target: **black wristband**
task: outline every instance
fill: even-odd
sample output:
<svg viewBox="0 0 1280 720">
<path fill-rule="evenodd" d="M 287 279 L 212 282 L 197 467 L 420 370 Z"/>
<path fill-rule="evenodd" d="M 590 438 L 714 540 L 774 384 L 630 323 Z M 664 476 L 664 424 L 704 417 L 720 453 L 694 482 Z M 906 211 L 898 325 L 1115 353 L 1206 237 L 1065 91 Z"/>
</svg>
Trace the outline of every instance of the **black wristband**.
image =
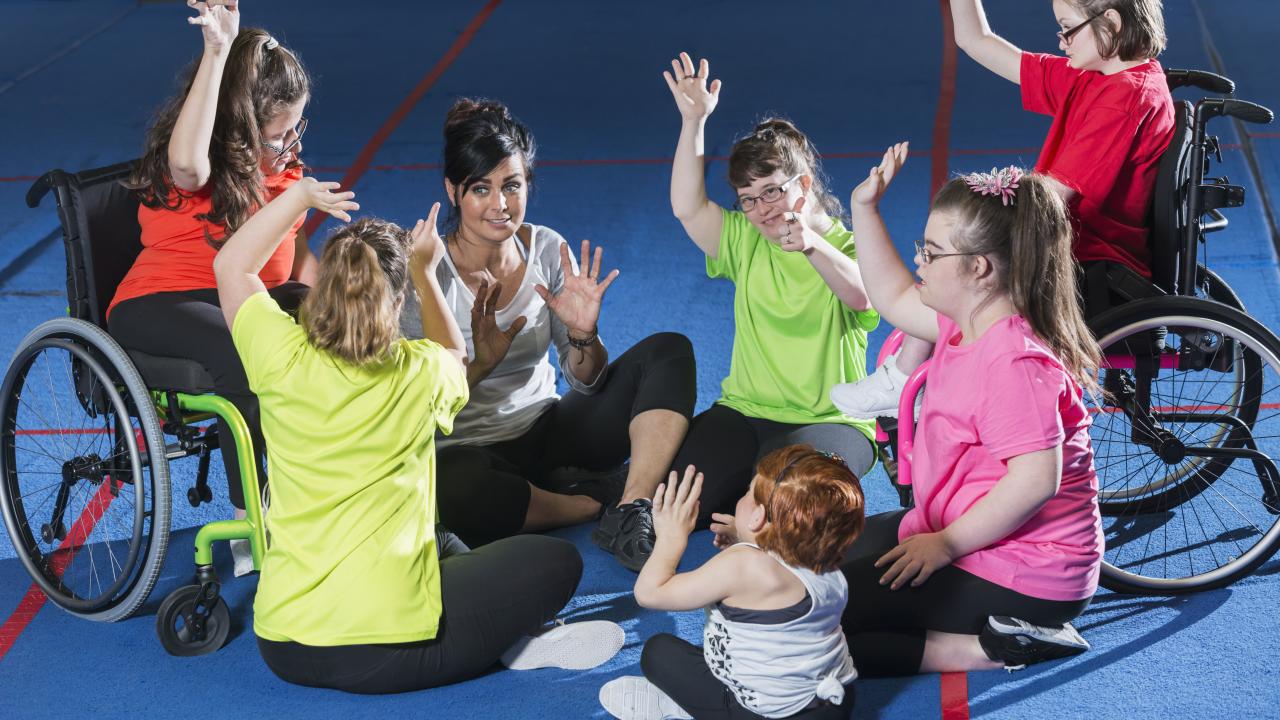
<svg viewBox="0 0 1280 720">
<path fill-rule="evenodd" d="M 586 338 L 582 339 L 575 338 L 572 334 L 566 331 L 567 340 L 572 346 L 580 349 L 584 349 L 596 343 L 598 339 L 598 328 L 594 328 Z"/>
</svg>

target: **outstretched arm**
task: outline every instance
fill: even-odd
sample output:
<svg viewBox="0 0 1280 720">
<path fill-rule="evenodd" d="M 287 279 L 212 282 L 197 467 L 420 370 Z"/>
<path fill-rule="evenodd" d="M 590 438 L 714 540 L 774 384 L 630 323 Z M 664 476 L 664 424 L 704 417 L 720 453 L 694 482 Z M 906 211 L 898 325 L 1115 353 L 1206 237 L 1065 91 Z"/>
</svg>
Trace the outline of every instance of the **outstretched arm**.
<svg viewBox="0 0 1280 720">
<path fill-rule="evenodd" d="M 981 0 L 949 0 L 956 44 L 969 56 L 987 69 L 1016 84 L 1020 84 L 1021 50 L 990 29 Z"/>
<path fill-rule="evenodd" d="M 905 162 L 909 151 L 908 143 L 902 142 L 889 148 L 883 157 L 881 164 L 870 171 L 869 177 L 854 190 L 851 197 L 851 219 L 864 284 L 872 305 L 885 319 L 908 334 L 929 341 L 937 341 L 937 313 L 922 303 L 912 276 L 893 246 L 886 227 L 878 209 L 878 203 L 889 184 Z"/>
<path fill-rule="evenodd" d="M 420 301 L 420 312 L 423 336 L 441 345 L 452 355 L 466 374 L 467 370 L 467 353 L 466 344 L 455 318 L 447 308 L 447 304 L 436 278 L 436 268 L 446 252 L 436 224 L 440 203 L 433 204 L 427 219 L 418 221 L 412 231 L 413 246 L 410 254 L 409 271 Z"/>
<path fill-rule="evenodd" d="M 216 114 L 221 79 L 232 44 L 238 34 L 239 20 L 238 0 L 210 0 L 206 3 L 189 0 L 186 4 L 200 14 L 188 18 L 188 23 L 201 26 L 204 40 L 204 50 L 192 84 L 175 123 L 168 145 L 168 161 L 170 174 L 175 185 L 185 191 L 196 191 L 208 182 L 211 172 L 209 150 Z"/>
<path fill-rule="evenodd" d="M 681 114 L 682 125 L 672 169 L 670 197 L 673 212 L 689 236 L 706 255 L 715 259 L 718 252 L 723 218 L 721 208 L 707 198 L 705 183 L 705 151 L 704 132 L 706 120 L 715 109 L 721 85 L 720 80 L 709 80 L 709 63 L 705 58 L 701 60 L 696 73 L 691 57 L 682 51 L 679 58 L 671 60 L 674 74 L 664 71 L 663 75 Z"/>
<path fill-rule="evenodd" d="M 357 210 L 360 206 L 353 201 L 354 192 L 334 193 L 341 186 L 335 182 L 318 182 L 314 178 L 303 177 L 253 215 L 229 238 L 215 257 L 214 264 L 219 300 L 228 328 L 234 327 L 234 319 L 241 306 L 252 294 L 267 291 L 258 274 L 287 234 L 294 222 L 310 207 L 323 211 L 345 222 L 350 220 L 349 211 Z"/>
</svg>

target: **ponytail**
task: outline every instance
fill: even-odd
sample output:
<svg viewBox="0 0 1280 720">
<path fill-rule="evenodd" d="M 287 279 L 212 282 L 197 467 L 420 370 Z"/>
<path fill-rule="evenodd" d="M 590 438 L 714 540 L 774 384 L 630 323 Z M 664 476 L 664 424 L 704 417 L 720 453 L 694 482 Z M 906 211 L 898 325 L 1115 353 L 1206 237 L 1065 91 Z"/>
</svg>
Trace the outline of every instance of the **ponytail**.
<svg viewBox="0 0 1280 720">
<path fill-rule="evenodd" d="M 965 178 L 956 178 L 945 185 L 934 198 L 933 210 L 953 213 L 957 219 L 951 238 L 956 251 L 986 255 L 996 267 L 997 290 L 1007 293 L 1013 306 L 1087 392 L 1096 392 L 1101 353 L 1084 320 L 1076 279 L 1077 267 L 1071 248 L 1073 232 L 1066 204 L 1042 175 L 1022 173 L 1008 205 L 1000 195 L 985 195 L 973 190 Z"/>
<path fill-rule="evenodd" d="M 352 365 L 360 366 L 386 359 L 392 343 L 400 337 L 398 318 L 407 274 L 408 233 L 393 223 L 364 217 L 339 231 L 328 241 L 322 254 L 317 280 L 300 309 L 300 321 L 312 345 L 337 357 Z"/>
</svg>

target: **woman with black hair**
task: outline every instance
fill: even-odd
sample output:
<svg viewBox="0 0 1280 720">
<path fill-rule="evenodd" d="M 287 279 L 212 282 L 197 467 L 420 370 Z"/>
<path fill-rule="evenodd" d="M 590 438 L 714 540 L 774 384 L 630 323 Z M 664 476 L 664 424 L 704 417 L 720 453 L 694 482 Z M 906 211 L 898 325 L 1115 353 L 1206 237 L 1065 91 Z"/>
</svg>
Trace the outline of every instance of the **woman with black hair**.
<svg viewBox="0 0 1280 720">
<path fill-rule="evenodd" d="M 690 342 L 682 335 L 661 332 L 644 339 L 611 363 L 597 327 L 603 295 L 618 273 L 601 276 L 601 249 L 584 240 L 577 261 L 567 242 L 552 229 L 524 222 L 536 151 L 532 134 L 499 102 L 461 99 L 450 110 L 445 121 L 444 186 L 451 206 L 445 256 L 437 269 L 437 281 L 466 339 L 471 400 L 458 416 L 452 436 L 439 439 L 439 501 L 441 521 L 472 547 L 518 533 L 565 526 L 601 518 L 591 538 L 628 568 L 639 571 L 653 547 L 650 497 L 666 474 L 683 439 L 696 399 L 695 363 Z M 417 298 L 409 297 L 402 315 L 402 328 L 408 337 L 419 336 Z M 554 340 L 560 369 L 573 391 L 561 398 L 547 351 Z"/>
</svg>

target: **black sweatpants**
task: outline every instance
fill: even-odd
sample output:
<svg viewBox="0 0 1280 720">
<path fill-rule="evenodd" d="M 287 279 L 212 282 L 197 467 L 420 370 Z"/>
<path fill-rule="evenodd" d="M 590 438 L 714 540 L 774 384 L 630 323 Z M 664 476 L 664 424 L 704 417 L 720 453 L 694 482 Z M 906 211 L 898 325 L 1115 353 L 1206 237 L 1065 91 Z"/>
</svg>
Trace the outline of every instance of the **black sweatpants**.
<svg viewBox="0 0 1280 720">
<path fill-rule="evenodd" d="M 652 637 L 645 643 L 641 658 L 641 669 L 646 678 L 669 696 L 696 720 L 759 720 L 763 717 L 743 707 L 728 687 L 713 675 L 705 661 L 702 649 L 670 634 L 660 634 Z M 850 717 L 855 701 L 854 684 L 845 685 L 844 701 L 839 706 L 823 703 L 787 717 L 811 720 L 844 720 Z"/>
<path fill-rule="evenodd" d="M 112 310 L 108 320 L 109 333 L 126 349 L 134 349 L 154 356 L 195 360 L 203 366 L 213 380 L 215 393 L 231 402 L 243 416 L 251 435 L 258 467 L 260 486 L 265 488 L 265 446 L 262 434 L 258 400 L 250 390 L 245 372 L 222 313 L 216 288 L 189 291 L 157 293 L 123 301 Z M 228 483 L 229 499 L 234 507 L 244 509 L 243 490 L 233 438 L 226 423 L 219 420 L 219 440 Z M 295 315 L 309 288 L 301 283 L 289 282 L 267 291 L 286 312 Z"/>
<path fill-rule="evenodd" d="M 793 444 L 808 443 L 820 451 L 836 453 L 844 458 L 853 472 L 860 478 L 870 470 L 875 460 L 874 446 L 864 434 L 851 426 L 829 423 L 805 425 L 783 423 L 747 416 L 718 402 L 695 417 L 683 444 L 673 463 L 673 468 L 679 472 L 692 463 L 704 476 L 698 526 L 704 528 L 709 525 L 712 513 L 733 513 L 737 501 L 750 485 L 758 460 L 770 451 Z"/>
<path fill-rule="evenodd" d="M 454 683 L 476 677 L 495 664 L 502 653 L 524 635 L 530 634 L 554 618 L 575 592 L 582 573 L 582 559 L 573 543 L 545 536 L 525 535 L 499 541 L 477 549 L 440 560 L 440 583 L 443 607 L 437 636 L 431 640 L 408 643 L 319 647 L 257 639 L 261 655 L 270 669 L 285 682 L 363 694 L 384 694 L 411 691 Z"/>
<path fill-rule="evenodd" d="M 859 676 L 876 677 L 912 675 L 918 673 L 923 656 L 927 630 L 977 636 L 991 615 L 1008 615 L 1039 625 L 1060 625 L 1078 617 L 1089 605 L 1090 599 L 1074 601 L 1054 601 L 1027 596 L 978 577 L 952 565 L 940 569 L 918 587 L 905 586 L 895 591 L 878 582 L 887 568 L 876 568 L 874 564 L 882 555 L 898 545 L 898 529 L 907 509 L 868 517 L 864 529 L 847 554 L 841 569 L 849 584 L 849 601 L 841 620 Z"/>
<path fill-rule="evenodd" d="M 673 333 L 658 333 L 642 340 L 609 364 L 603 386 L 593 396 L 571 391 L 547 409 L 529 430 L 517 438 L 488 445 L 453 445 L 437 451 L 437 496 L 441 521 L 473 548 L 518 533 L 523 526 L 530 500 L 529 483 L 543 487 L 550 471 L 569 466 L 593 470 L 609 470 L 623 464 L 631 454 L 629 427 L 632 418 L 648 410 L 666 409 L 690 418 L 696 401 L 696 370 L 692 346 L 685 336 Z"/>
</svg>

